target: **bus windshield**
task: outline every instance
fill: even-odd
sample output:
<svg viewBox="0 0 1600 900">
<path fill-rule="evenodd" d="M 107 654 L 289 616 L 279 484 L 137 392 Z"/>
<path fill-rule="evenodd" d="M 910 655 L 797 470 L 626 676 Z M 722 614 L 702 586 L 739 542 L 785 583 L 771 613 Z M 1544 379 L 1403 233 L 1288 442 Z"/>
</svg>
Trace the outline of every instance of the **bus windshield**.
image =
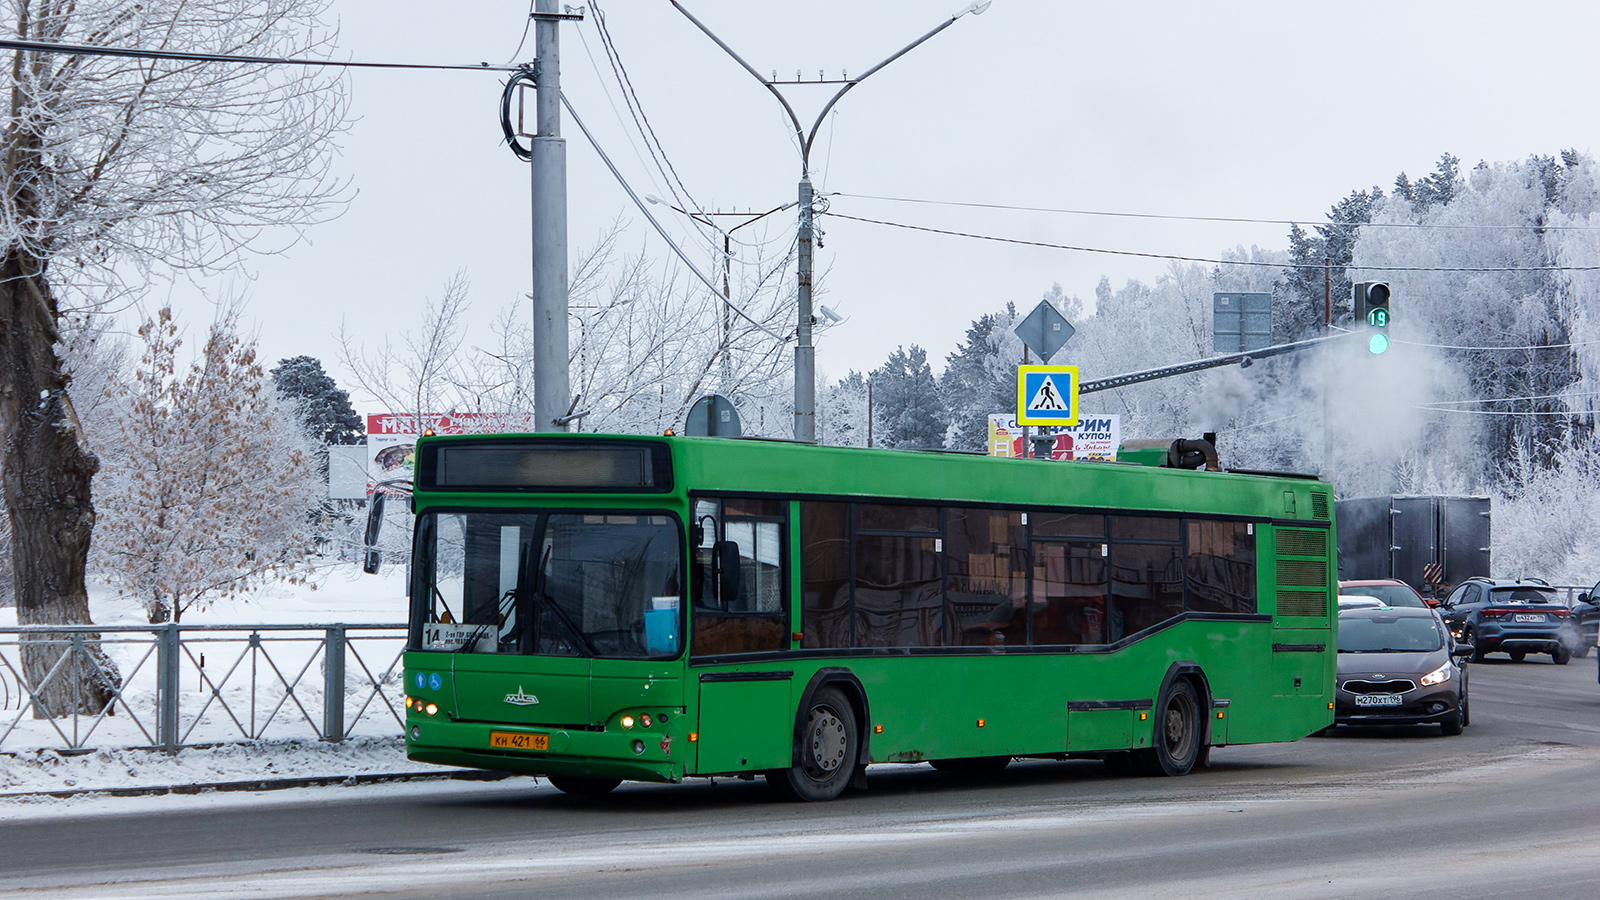
<svg viewBox="0 0 1600 900">
<path fill-rule="evenodd" d="M 669 515 L 527 511 L 430 512 L 419 520 L 415 558 L 422 590 L 413 604 L 412 648 L 451 652 L 625 658 L 669 658 L 679 654 L 681 526 Z"/>
</svg>

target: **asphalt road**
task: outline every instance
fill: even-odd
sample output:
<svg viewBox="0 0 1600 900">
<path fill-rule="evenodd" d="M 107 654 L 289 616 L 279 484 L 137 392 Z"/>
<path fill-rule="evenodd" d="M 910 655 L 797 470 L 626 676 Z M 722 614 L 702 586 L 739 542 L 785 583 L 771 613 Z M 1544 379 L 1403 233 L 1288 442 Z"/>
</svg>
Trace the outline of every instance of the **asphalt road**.
<svg viewBox="0 0 1600 900">
<path fill-rule="evenodd" d="M 874 767 L 869 790 L 825 805 L 772 803 L 761 781 L 626 786 L 600 801 L 575 801 L 527 778 L 494 783 L 311 789 L 287 797 L 149 798 L 123 809 L 113 800 L 0 823 L 0 894 L 28 897 L 548 897 L 750 898 L 1143 897 L 1591 897 L 1600 895 L 1600 694 L 1594 657 L 1557 668 L 1541 656 L 1522 664 L 1491 660 L 1472 666 L 1473 723 L 1462 737 L 1442 738 L 1435 729 L 1351 730 L 1294 744 L 1226 748 L 1213 753 L 1212 767 L 1180 779 L 1114 778 L 1098 762 L 1025 762 L 981 781 L 948 776 L 922 766 Z"/>
</svg>

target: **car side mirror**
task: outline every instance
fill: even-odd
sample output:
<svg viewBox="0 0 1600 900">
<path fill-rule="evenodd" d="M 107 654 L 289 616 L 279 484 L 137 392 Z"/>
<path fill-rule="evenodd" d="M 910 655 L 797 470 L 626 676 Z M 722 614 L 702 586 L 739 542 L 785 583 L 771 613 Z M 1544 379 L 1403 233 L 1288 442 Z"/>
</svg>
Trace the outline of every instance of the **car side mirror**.
<svg viewBox="0 0 1600 900">
<path fill-rule="evenodd" d="M 376 546 L 382 528 L 386 494 L 380 489 L 375 489 L 369 501 L 364 536 L 363 558 L 362 567 L 364 574 L 377 574 L 381 565 L 381 554 Z"/>
<path fill-rule="evenodd" d="M 1591 602 L 1589 592 L 1580 592 L 1577 597 L 1577 602 L 1584 603 Z"/>
<path fill-rule="evenodd" d="M 1476 653 L 1474 645 L 1467 643 L 1457 643 L 1450 653 L 1455 657 L 1464 657 L 1471 656 Z"/>
<path fill-rule="evenodd" d="M 740 580 L 742 572 L 740 552 L 736 541 L 717 541 L 712 548 L 717 571 L 718 598 L 723 609 L 727 609 L 737 602 L 740 591 Z"/>
</svg>

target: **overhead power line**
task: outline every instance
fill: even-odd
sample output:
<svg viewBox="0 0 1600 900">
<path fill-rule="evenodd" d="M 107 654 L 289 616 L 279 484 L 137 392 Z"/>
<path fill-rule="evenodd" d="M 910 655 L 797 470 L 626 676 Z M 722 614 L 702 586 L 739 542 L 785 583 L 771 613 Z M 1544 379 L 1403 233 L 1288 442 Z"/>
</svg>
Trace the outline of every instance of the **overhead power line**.
<svg viewBox="0 0 1600 900">
<path fill-rule="evenodd" d="M 1399 340 L 1394 340 L 1393 343 L 1432 349 L 1438 349 L 1485 352 L 1506 351 L 1530 351 L 1576 347 L 1597 344 L 1600 340 L 1572 342 L 1556 344 L 1526 345 L 1514 346 L 1489 346 L 1451 345 Z"/>
<path fill-rule="evenodd" d="M 1277 263 L 1253 260 L 1234 260 L 1070 245 L 949 230 L 856 216 L 830 211 L 826 215 L 841 219 L 915 231 L 984 241 L 1097 254 L 1224 265 L 1282 269 L 1298 269 L 1321 270 L 1325 268 L 1322 264 Z M 1574 266 L 1488 266 L 1484 267 L 1412 266 L 1368 266 L 1345 264 L 1337 267 L 1345 271 L 1399 272 L 1477 272 L 1600 271 L 1600 265 Z"/>
<path fill-rule="evenodd" d="M 284 57 L 275 57 L 114 47 L 11 39 L 0 39 L 0 49 L 59 54 L 114 57 L 192 62 L 232 63 L 252 65 L 293 65 L 313 67 L 516 72 L 518 67 L 511 65 L 495 65 L 485 62 L 473 64 L 438 64 L 349 61 Z"/>
<path fill-rule="evenodd" d="M 1100 217 L 1244 224 L 1297 225 L 1348 227 L 1510 230 L 1600 230 L 1600 225 L 1469 224 L 1398 222 L 1321 222 L 1314 219 L 1289 219 L 1163 214 L 1032 206 L 862 194 L 834 191 L 830 195 L 850 198 L 903 203 L 1012 211 L 1035 212 Z"/>
</svg>

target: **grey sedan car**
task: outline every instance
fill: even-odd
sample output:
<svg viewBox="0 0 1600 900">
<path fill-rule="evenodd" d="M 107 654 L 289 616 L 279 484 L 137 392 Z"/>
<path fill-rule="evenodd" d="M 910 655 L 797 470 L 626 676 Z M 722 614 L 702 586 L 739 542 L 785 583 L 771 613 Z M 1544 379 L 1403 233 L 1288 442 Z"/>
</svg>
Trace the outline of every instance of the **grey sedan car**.
<svg viewBox="0 0 1600 900">
<path fill-rule="evenodd" d="M 1335 723 L 1341 725 L 1398 725 L 1439 724 L 1444 735 L 1459 735 L 1470 721 L 1467 668 L 1457 658 L 1471 655 L 1473 647 L 1455 643 L 1432 609 L 1384 608 L 1379 609 L 1349 609 L 1339 612 L 1336 707 Z"/>
</svg>

